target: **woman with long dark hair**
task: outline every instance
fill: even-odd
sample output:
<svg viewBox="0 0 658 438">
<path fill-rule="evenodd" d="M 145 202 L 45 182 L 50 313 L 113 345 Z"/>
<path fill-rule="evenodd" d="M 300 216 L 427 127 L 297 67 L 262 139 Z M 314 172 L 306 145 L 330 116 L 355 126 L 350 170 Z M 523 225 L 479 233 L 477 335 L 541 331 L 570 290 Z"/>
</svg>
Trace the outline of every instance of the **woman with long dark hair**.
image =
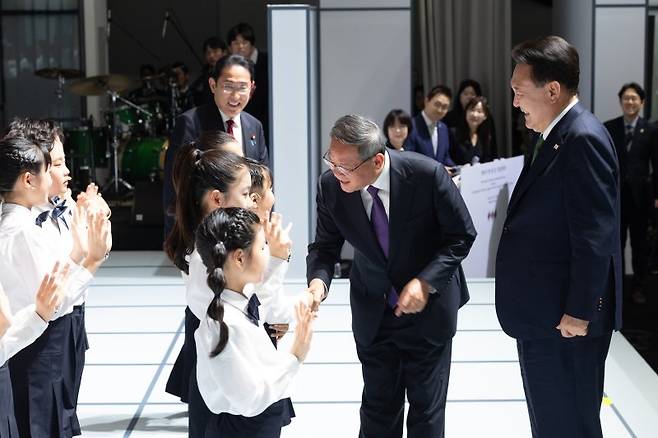
<svg viewBox="0 0 658 438">
<path fill-rule="evenodd" d="M 464 114 L 462 119 L 456 128 L 454 137 L 455 141 L 451 149 L 450 154 L 457 165 L 473 164 L 490 161 L 497 157 L 495 138 L 492 131 L 491 118 L 486 98 L 482 97 L 474 97 L 466 106 Z"/>
</svg>

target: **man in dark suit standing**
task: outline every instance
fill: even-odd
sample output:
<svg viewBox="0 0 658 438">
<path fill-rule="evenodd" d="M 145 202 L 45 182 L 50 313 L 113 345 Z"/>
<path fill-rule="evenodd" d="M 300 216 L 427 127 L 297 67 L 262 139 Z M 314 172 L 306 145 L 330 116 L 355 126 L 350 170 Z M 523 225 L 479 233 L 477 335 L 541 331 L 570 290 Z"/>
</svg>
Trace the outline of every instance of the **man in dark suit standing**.
<svg viewBox="0 0 658 438">
<path fill-rule="evenodd" d="M 449 110 L 452 97 L 452 92 L 447 86 L 441 85 L 437 85 L 430 90 L 425 98 L 425 105 L 423 110 L 412 119 L 412 130 L 405 143 L 405 150 L 417 152 L 427 156 L 439 162 L 448 168 L 455 165 L 449 154 L 449 151 L 454 140 L 448 127 L 442 120 Z"/>
<path fill-rule="evenodd" d="M 174 223 L 173 205 L 175 197 L 172 179 L 173 162 L 180 147 L 189 142 L 197 140 L 204 131 L 223 131 L 232 135 L 243 148 L 244 155 L 269 166 L 269 157 L 262 125 L 259 120 L 243 110 L 248 103 L 254 82 L 253 80 L 254 68 L 251 61 L 239 55 L 231 55 L 221 59 L 216 63 L 208 82 L 214 97 L 214 103 L 193 108 L 180 115 L 176 120 L 165 160 L 163 198 L 163 204 L 165 211 L 165 237 L 169 232 Z"/>
<path fill-rule="evenodd" d="M 344 241 L 349 241 L 356 249 L 350 276 L 350 294 L 353 331 L 364 378 L 360 438 L 398 438 L 402 436 L 405 391 L 410 404 L 407 425 L 409 438 L 444 437 L 445 408 L 451 355 L 451 342 L 456 330 L 457 310 L 469 299 L 466 282 L 460 263 L 467 255 L 476 235 L 470 216 L 460 194 L 443 167 L 436 162 L 418 154 L 386 150 L 381 130 L 375 123 L 360 116 L 348 115 L 339 119 L 332 128 L 330 147 L 323 157 L 329 168 L 319 179 L 317 202 L 317 232 L 307 257 L 307 279 L 317 305 L 325 297 Z"/>
<path fill-rule="evenodd" d="M 589 438 L 602 436 L 599 414 L 602 400 L 605 362 L 613 330 L 621 326 L 621 255 L 619 241 L 619 168 L 611 138 L 601 123 L 578 102 L 579 58 L 576 49 L 560 37 L 551 36 L 525 42 L 514 48 L 512 56 L 516 64 L 511 81 L 514 97 L 513 104 L 524 113 L 526 126 L 537 133 L 535 143 L 512 194 L 498 250 L 496 268 L 496 311 L 504 332 L 516 339 L 533 438 L 551 437 Z"/>
<path fill-rule="evenodd" d="M 644 289 L 648 272 L 648 239 L 647 234 L 651 210 L 658 205 L 658 140 L 656 126 L 640 116 L 644 103 L 646 93 L 638 83 L 629 83 L 622 86 L 618 94 L 623 115 L 604 123 L 614 142 L 620 166 L 621 228 L 621 240 L 622 256 L 626 244 L 627 232 L 630 231 L 630 239 L 632 254 L 633 278 L 631 299 L 638 304 L 644 304 L 646 300 Z M 649 169 L 650 162 L 654 170 L 652 183 Z"/>
<path fill-rule="evenodd" d="M 209 79 L 212 73 L 213 68 L 217 61 L 228 54 L 228 49 L 224 41 L 217 37 L 208 37 L 203 44 L 203 50 L 206 63 L 202 68 L 200 75 L 191 83 L 186 93 L 186 99 L 191 103 L 191 107 L 212 104 L 213 100 L 213 96 L 209 86 Z"/>
</svg>

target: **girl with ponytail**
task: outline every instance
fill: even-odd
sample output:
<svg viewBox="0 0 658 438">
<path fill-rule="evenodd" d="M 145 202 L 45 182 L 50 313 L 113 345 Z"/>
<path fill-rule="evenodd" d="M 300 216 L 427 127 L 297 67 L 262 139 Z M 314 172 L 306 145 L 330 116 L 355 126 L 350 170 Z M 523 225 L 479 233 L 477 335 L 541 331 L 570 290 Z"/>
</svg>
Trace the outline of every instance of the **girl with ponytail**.
<svg viewBox="0 0 658 438">
<path fill-rule="evenodd" d="M 189 287 L 189 263 L 194 249 L 195 231 L 202 219 L 214 209 L 227 206 L 251 207 L 252 202 L 249 198 L 250 183 L 250 175 L 244 158 L 218 148 L 200 150 L 195 143 L 188 143 L 177 153 L 173 169 L 173 181 L 176 192 L 175 206 L 176 218 L 174 226 L 164 245 L 165 252 L 175 265 L 182 271 L 186 289 Z M 185 334 L 184 343 L 172 370 L 166 385 L 166 392 L 179 397 L 184 402 L 189 402 L 190 377 L 193 372 L 196 361 L 196 351 L 193 335 L 199 324 L 199 317 L 194 315 L 189 306 L 185 310 Z M 190 430 L 195 429 L 193 422 L 196 417 L 190 408 Z M 197 411 L 205 412 L 202 405 Z M 190 437 L 200 436 L 191 432 Z M 200 316 L 205 310 L 205 306 L 203 312 L 197 312 Z M 199 423 L 204 421 L 200 416 Z"/>
<path fill-rule="evenodd" d="M 247 164 L 244 158 L 216 147 L 203 150 L 198 149 L 195 144 L 188 144 L 178 153 L 173 170 L 173 180 L 176 191 L 176 223 L 165 243 L 165 250 L 169 257 L 182 272 L 186 287 L 185 340 L 165 387 L 167 392 L 180 397 L 182 401 L 189 403 L 189 438 L 203 437 L 207 420 L 210 414 L 198 391 L 194 370 L 197 358 L 194 334 L 199 325 L 199 320 L 205 317 L 208 306 L 214 296 L 207 284 L 205 268 L 195 249 L 195 232 L 203 218 L 218 208 L 236 207 L 253 208 L 253 202 L 250 197 L 251 178 Z M 274 283 L 272 287 L 280 286 L 287 267 L 290 243 L 287 231 L 280 228 L 280 215 L 272 214 L 273 218 L 265 222 L 265 228 L 272 255 L 266 271 L 266 278 L 271 278 Z M 280 322 L 273 319 L 267 322 Z M 279 317 L 272 313 L 272 318 Z"/>
<path fill-rule="evenodd" d="M 215 414 L 207 424 L 205 437 L 252 438 L 274 438 L 280 436 L 282 426 L 289 424 L 292 416 L 289 394 L 291 384 L 310 347 L 313 315 L 309 305 L 313 297 L 305 291 L 295 298 L 285 298 L 280 281 L 278 287 L 271 287 L 272 282 L 263 282 L 269 259 L 269 249 L 265 239 L 264 229 L 257 214 L 241 208 L 227 208 L 214 211 L 203 220 L 196 233 L 196 248 L 205 269 L 207 285 L 214 295 L 207 309 L 206 315 L 195 334 L 198 357 L 196 376 L 200 393 L 207 407 Z M 286 323 L 297 321 L 294 342 L 289 352 L 275 350 L 262 326 L 263 320 L 275 312 Z"/>
</svg>

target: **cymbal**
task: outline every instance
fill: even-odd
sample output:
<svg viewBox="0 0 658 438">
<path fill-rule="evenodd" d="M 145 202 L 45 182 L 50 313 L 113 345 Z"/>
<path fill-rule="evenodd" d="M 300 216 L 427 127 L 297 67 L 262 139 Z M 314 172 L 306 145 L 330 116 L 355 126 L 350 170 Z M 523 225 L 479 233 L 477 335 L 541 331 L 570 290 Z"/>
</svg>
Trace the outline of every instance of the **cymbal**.
<svg viewBox="0 0 658 438">
<path fill-rule="evenodd" d="M 77 80 L 69 85 L 69 91 L 75 94 L 85 96 L 103 95 L 110 91 L 117 92 L 121 92 L 138 86 L 139 82 L 125 75 L 113 74 L 108 75 L 102 75 L 89 77 Z"/>
<path fill-rule="evenodd" d="M 82 71 L 75 69 L 51 68 L 46 68 L 35 71 L 34 74 L 40 77 L 47 79 L 57 79 L 61 77 L 65 79 L 74 79 L 79 78 L 84 76 L 84 73 Z"/>
<path fill-rule="evenodd" d="M 161 74 L 157 74 L 141 77 L 140 80 L 144 82 L 163 78 L 166 75 L 163 73 L 159 73 Z"/>
</svg>

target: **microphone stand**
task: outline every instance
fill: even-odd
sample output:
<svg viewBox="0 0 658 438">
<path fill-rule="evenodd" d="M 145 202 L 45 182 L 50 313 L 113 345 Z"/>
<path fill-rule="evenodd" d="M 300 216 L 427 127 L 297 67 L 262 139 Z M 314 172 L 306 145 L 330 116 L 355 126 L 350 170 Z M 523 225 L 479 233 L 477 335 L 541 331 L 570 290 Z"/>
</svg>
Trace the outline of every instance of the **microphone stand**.
<svg viewBox="0 0 658 438">
<path fill-rule="evenodd" d="M 121 30 L 127 37 L 133 41 L 145 52 L 157 61 L 160 62 L 161 58 L 153 52 L 143 45 L 144 44 L 129 31 L 119 22 L 117 22 L 116 18 L 112 17 L 111 22 L 114 26 Z"/>
<path fill-rule="evenodd" d="M 187 37 L 184 33 L 180 26 L 179 26 L 177 17 L 175 13 L 172 9 L 168 9 L 169 15 L 165 15 L 165 20 L 171 23 L 174 29 L 179 36 L 183 41 L 193 55 L 196 60 L 198 61 L 200 66 L 203 67 L 204 63 L 194 49 L 192 45 Z"/>
</svg>

